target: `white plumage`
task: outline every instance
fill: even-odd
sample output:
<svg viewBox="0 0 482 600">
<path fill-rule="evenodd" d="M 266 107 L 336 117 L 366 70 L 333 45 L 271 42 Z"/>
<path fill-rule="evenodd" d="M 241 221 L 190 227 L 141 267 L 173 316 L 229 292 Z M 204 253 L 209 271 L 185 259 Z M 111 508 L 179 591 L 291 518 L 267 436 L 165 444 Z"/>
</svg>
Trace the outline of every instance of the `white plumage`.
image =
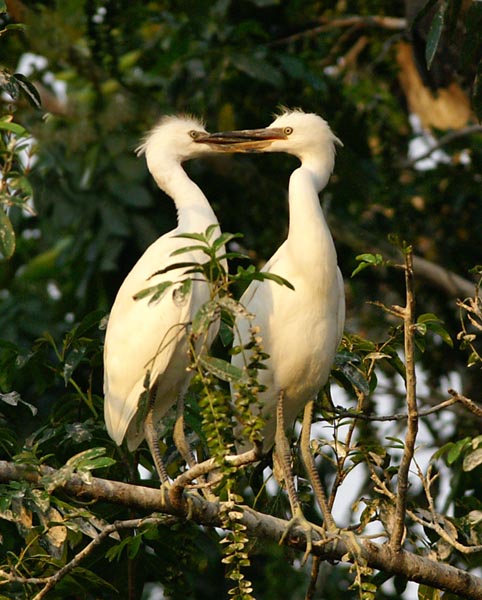
<svg viewBox="0 0 482 600">
<path fill-rule="evenodd" d="M 182 161 L 224 150 L 223 146 L 209 146 L 203 142 L 208 135 L 201 122 L 189 117 L 165 117 L 147 136 L 137 152 L 145 154 L 148 167 L 159 187 L 173 199 L 177 209 L 178 227 L 162 236 L 147 249 L 127 276 L 119 290 L 110 314 L 106 334 L 104 356 L 105 423 L 109 434 L 119 446 L 126 436 L 129 449 L 134 450 L 145 437 L 144 423 L 136 418 L 140 396 L 144 390 L 146 375 L 150 370 L 150 386 L 157 384 L 152 422 L 157 423 L 189 385 L 190 375 L 186 370 L 189 364 L 186 328 L 202 304 L 210 298 L 207 283 L 196 278 L 190 293 L 181 298 L 175 290 L 179 285 L 171 286 L 158 301 L 150 303 L 148 297 L 135 301 L 134 296 L 142 290 L 165 281 L 181 281 L 186 268 L 176 269 L 163 274 L 153 275 L 171 264 L 182 262 L 199 262 L 206 258 L 199 250 L 173 257 L 171 252 L 191 244 L 188 240 L 174 237 L 182 233 L 203 233 L 209 225 L 218 225 L 217 218 L 202 191 L 187 175 L 182 166 Z M 218 326 L 214 323 L 205 342 L 207 348 L 216 334 Z"/>
<path fill-rule="evenodd" d="M 262 152 L 285 152 L 297 156 L 302 163 L 291 175 L 289 185 L 289 232 L 286 240 L 261 270 L 281 276 L 294 285 L 294 290 L 270 280 L 252 282 L 241 298 L 241 302 L 254 317 L 253 323 L 239 318 L 235 325 L 240 334 L 235 339 L 234 344 L 245 344 L 249 339 L 250 324 L 258 326 L 263 351 L 270 355 L 266 363 L 267 369 L 258 371 L 259 381 L 267 387 L 260 395 L 263 416 L 266 420 L 263 449 L 267 451 L 273 445 L 276 427 L 276 407 L 279 396 L 283 392 L 285 426 L 289 429 L 306 403 L 314 398 L 328 378 L 343 331 L 345 315 L 344 288 L 333 241 L 320 205 L 318 194 L 326 185 L 334 167 L 335 144 L 340 143 L 324 120 L 319 116 L 298 111 L 286 111 L 267 128 L 258 132 L 265 138 L 259 144 L 258 150 Z M 235 354 L 232 359 L 233 364 L 243 367 L 243 354 Z M 257 150 L 255 142 L 245 149 Z M 246 133 L 254 137 L 257 129 Z"/>
</svg>

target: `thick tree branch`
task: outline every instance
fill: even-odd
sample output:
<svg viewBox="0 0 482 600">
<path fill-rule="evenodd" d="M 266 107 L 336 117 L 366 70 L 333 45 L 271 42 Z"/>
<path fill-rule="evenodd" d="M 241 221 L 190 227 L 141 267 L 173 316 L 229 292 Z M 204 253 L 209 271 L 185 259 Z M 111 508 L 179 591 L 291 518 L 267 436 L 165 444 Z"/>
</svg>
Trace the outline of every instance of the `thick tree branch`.
<svg viewBox="0 0 482 600">
<path fill-rule="evenodd" d="M 143 487 L 94 477 L 89 481 L 84 480 L 79 474 L 66 479 L 61 488 L 66 492 L 84 500 L 107 501 L 150 513 L 157 512 L 185 518 L 188 514 L 196 523 L 208 526 L 221 526 L 220 512 L 223 503 L 209 502 L 197 496 L 189 503 L 184 502 L 182 506 L 174 506 L 165 490 Z M 380 545 L 360 537 L 358 541 L 359 553 L 357 560 L 365 561 L 367 565 L 393 575 L 399 575 L 413 581 L 451 592 L 469 600 L 480 600 L 482 596 L 482 579 L 449 565 L 439 563 L 405 551 L 394 552 L 388 545 Z M 288 526 L 287 521 L 268 515 L 260 513 L 248 507 L 239 506 L 242 516 L 239 521 L 247 527 L 247 533 L 252 537 L 279 542 Z M 337 561 L 346 560 L 347 552 L 352 553 L 352 543 L 346 542 L 342 534 L 329 537 L 330 543 L 325 539 L 321 539 L 315 530 L 312 553 L 324 560 Z M 44 466 L 37 471 L 32 469 L 4 461 L 0 461 L 0 481 L 24 480 L 34 484 L 39 484 L 42 476 L 55 474 L 55 470 Z M 301 551 L 305 551 L 305 536 L 296 527 L 285 540 L 286 544 Z"/>
</svg>

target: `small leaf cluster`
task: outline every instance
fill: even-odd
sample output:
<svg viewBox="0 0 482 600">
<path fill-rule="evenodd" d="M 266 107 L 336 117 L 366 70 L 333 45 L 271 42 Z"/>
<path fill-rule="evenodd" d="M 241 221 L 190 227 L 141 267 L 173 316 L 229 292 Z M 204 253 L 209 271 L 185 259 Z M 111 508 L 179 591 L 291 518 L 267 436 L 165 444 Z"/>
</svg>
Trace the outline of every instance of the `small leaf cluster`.
<svg viewBox="0 0 482 600">
<path fill-rule="evenodd" d="M 235 408 L 236 418 L 240 426 L 241 439 L 249 441 L 252 445 L 263 442 L 261 432 L 264 425 L 264 420 L 260 413 L 261 405 L 259 395 L 266 387 L 258 382 L 258 370 L 266 368 L 264 363 L 269 356 L 262 350 L 262 341 L 259 335 L 259 328 L 252 326 L 250 330 L 250 338 L 247 343 L 242 346 L 235 346 L 231 349 L 232 354 L 242 353 L 246 358 L 243 377 L 239 377 L 233 384 L 233 393 L 232 397 Z"/>
<path fill-rule="evenodd" d="M 0 155 L 2 159 L 2 166 L 0 172 L 0 258 L 9 259 L 14 255 L 16 244 L 16 237 L 12 219 L 24 210 L 33 215 L 33 191 L 28 178 L 28 174 L 30 167 L 28 162 L 22 161 L 21 156 L 22 152 L 30 153 L 32 143 L 28 131 L 18 123 L 13 122 L 13 115 L 9 114 L 0 117 Z"/>
<path fill-rule="evenodd" d="M 246 526 L 240 522 L 244 513 L 235 504 L 243 502 L 243 498 L 230 493 L 227 502 L 224 503 L 220 516 L 223 527 L 227 532 L 221 543 L 225 545 L 224 549 L 222 562 L 226 565 L 226 578 L 232 581 L 233 585 L 227 594 L 235 600 L 255 600 L 252 594 L 253 588 L 251 582 L 246 579 L 242 569 L 248 567 L 250 563 L 247 547 L 249 543 L 249 539 L 246 534 Z"/>
</svg>

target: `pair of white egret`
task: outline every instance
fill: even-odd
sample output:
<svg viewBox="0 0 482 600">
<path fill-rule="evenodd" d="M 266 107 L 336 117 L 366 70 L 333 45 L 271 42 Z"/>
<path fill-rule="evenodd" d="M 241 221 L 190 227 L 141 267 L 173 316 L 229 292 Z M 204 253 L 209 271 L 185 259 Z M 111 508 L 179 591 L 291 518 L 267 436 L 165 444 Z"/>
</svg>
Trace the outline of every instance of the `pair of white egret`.
<svg viewBox="0 0 482 600">
<path fill-rule="evenodd" d="M 162 482 L 168 481 L 159 453 L 156 426 L 165 413 L 186 392 L 189 382 L 186 326 L 209 296 L 206 282 L 194 281 L 188 299 L 178 303 L 171 293 L 166 294 L 156 303 L 133 299 L 137 293 L 148 286 L 182 276 L 183 268 L 166 273 L 158 273 L 180 259 L 171 253 L 186 245 L 186 240 L 175 236 L 185 233 L 202 233 L 211 225 L 220 225 L 202 190 L 187 176 L 182 166 L 183 161 L 215 153 L 238 152 L 285 152 L 296 156 L 302 163 L 291 175 L 289 183 L 289 229 L 287 239 L 262 269 L 283 277 L 291 283 L 294 290 L 270 280 L 253 281 L 240 301 L 255 316 L 252 324 L 242 318 L 237 325 L 239 336 L 234 343 L 244 345 L 249 339 L 249 329 L 253 324 L 259 327 L 263 351 L 270 355 L 265 369 L 259 371 L 260 383 L 266 387 L 260 399 L 266 421 L 263 433 L 263 450 L 268 451 L 275 442 L 295 517 L 301 515 L 289 465 L 290 451 L 284 430 L 291 428 L 299 412 L 305 407 L 302 458 L 311 478 L 318 481 L 309 449 L 309 435 L 314 397 L 327 380 L 343 330 L 345 311 L 343 283 L 332 238 L 317 195 L 326 185 L 334 167 L 336 137 L 322 117 L 296 110 L 283 112 L 268 128 L 209 134 L 200 122 L 186 117 L 165 117 L 146 137 L 138 152 L 145 153 L 148 167 L 159 187 L 173 199 L 177 209 L 178 227 L 155 241 L 146 251 L 128 275 L 119 290 L 109 318 L 105 341 L 104 366 L 105 420 L 109 434 L 119 446 L 126 437 L 129 449 L 133 451 L 146 437 Z M 143 423 L 136 417 L 149 370 L 150 408 Z M 314 484 L 326 524 L 332 524 L 321 487 Z M 182 255 L 182 261 L 201 262 L 204 257 L 195 251 L 190 255 Z M 242 355 L 235 355 L 232 362 L 242 368 Z M 217 335 L 213 326 L 210 337 Z"/>
</svg>

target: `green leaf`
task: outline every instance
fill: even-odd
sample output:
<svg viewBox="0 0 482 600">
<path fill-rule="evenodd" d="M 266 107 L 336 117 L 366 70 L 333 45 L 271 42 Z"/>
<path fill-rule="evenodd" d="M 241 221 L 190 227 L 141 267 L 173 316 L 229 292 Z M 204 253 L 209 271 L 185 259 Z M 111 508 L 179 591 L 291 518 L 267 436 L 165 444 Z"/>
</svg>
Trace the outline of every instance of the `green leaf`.
<svg viewBox="0 0 482 600">
<path fill-rule="evenodd" d="M 430 70 L 440 39 L 444 25 L 447 6 L 446 2 L 442 2 L 432 21 L 427 40 L 425 52 L 425 56 L 427 67 Z"/>
<path fill-rule="evenodd" d="M 16 242 L 15 233 L 13 227 L 9 218 L 3 209 L 0 206 L 0 254 L 6 259 L 10 259 L 13 255 L 15 251 Z"/>
<path fill-rule="evenodd" d="M 267 280 L 271 280 L 281 285 L 285 285 L 294 291 L 294 286 L 290 282 L 284 278 L 276 274 L 262 271 L 257 271 L 253 264 L 246 268 L 238 266 L 237 273 L 233 278 L 240 281 L 245 281 L 249 283 L 254 280 L 261 281 Z"/>
<path fill-rule="evenodd" d="M 188 239 L 196 240 L 205 244 L 207 244 L 212 236 L 215 230 L 219 227 L 218 224 L 212 224 L 206 229 L 205 233 L 185 233 L 179 234 L 173 237 Z"/>
<path fill-rule="evenodd" d="M 71 378 L 73 373 L 84 357 L 87 351 L 87 346 L 81 347 L 76 347 L 71 350 L 65 360 L 63 370 L 63 377 L 65 385 L 67 385 Z"/>
<path fill-rule="evenodd" d="M 443 321 L 436 316 L 435 314 L 431 313 L 424 313 L 418 317 L 417 322 L 417 331 L 423 335 L 425 335 L 426 331 L 430 331 L 435 334 L 442 338 L 443 341 L 452 348 L 453 346 L 453 342 L 451 337 L 447 330 L 443 326 Z"/>
<path fill-rule="evenodd" d="M 0 120 L 0 130 L 4 130 L 13 133 L 18 137 L 25 137 L 29 135 L 26 129 L 17 123 L 10 122 L 5 120 Z"/>
<path fill-rule="evenodd" d="M 451 446 L 448 452 L 447 457 L 447 461 L 448 465 L 453 464 L 461 455 L 465 451 L 466 447 L 470 444 L 471 439 L 467 437 L 458 441 Z"/>
<path fill-rule="evenodd" d="M 345 362 L 339 365 L 338 368 L 354 389 L 358 389 L 358 390 L 365 395 L 368 395 L 370 391 L 369 384 L 364 375 L 363 372 L 352 363 L 350 362 Z"/>
<path fill-rule="evenodd" d="M 222 359 L 205 355 L 199 358 L 200 364 L 210 372 L 223 381 L 229 382 L 240 381 L 244 376 L 244 371 L 241 369 Z"/>
<path fill-rule="evenodd" d="M 184 305 L 187 299 L 191 292 L 192 288 L 193 280 L 189 278 L 182 281 L 181 285 L 176 288 L 173 293 L 173 301 L 175 305 L 180 306 Z M 152 298 L 150 302 L 151 304 L 154 300 Z"/>
<path fill-rule="evenodd" d="M 148 288 L 146 288 L 136 293 L 132 298 L 136 301 L 140 300 L 149 296 L 153 296 L 152 297 L 149 302 L 150 303 L 154 302 L 160 299 L 167 289 L 175 283 L 171 281 L 165 281 Z"/>
<path fill-rule="evenodd" d="M 59 239 L 53 247 L 45 251 L 38 254 L 26 264 L 21 274 L 22 279 L 29 281 L 37 281 L 54 276 L 58 268 L 58 262 L 60 257 L 65 254 L 67 250 L 71 247 L 74 242 L 73 238 L 69 237 L 64 237 Z"/>
<path fill-rule="evenodd" d="M 250 56 L 241 54 L 231 55 L 232 62 L 239 71 L 243 72 L 253 79 L 269 83 L 276 87 L 280 87 L 283 82 L 283 78 L 279 70 L 260 56 Z"/>
<path fill-rule="evenodd" d="M 167 266 L 153 273 L 149 278 L 150 279 L 158 275 L 161 275 L 171 271 L 183 268 L 185 269 L 189 267 L 197 270 L 201 271 L 201 267 L 199 263 L 193 262 L 178 262 L 180 263 L 175 263 Z"/>
<path fill-rule="evenodd" d="M 385 262 L 381 254 L 377 253 L 378 254 L 365 253 L 360 255 L 356 256 L 356 260 L 360 262 L 360 263 L 351 274 L 351 277 L 353 277 L 361 271 L 366 268 L 370 266 L 377 266 L 385 264 Z"/>
<path fill-rule="evenodd" d="M 78 471 L 90 471 L 99 468 L 107 467 L 113 465 L 116 461 L 109 457 L 105 456 L 106 449 L 102 447 L 98 447 L 96 448 L 92 448 L 77 454 L 68 460 L 65 466 Z"/>
<path fill-rule="evenodd" d="M 216 251 L 234 239 L 243 237 L 242 234 L 240 234 L 224 233 L 215 240 L 214 241 L 212 245 L 213 250 Z"/>
<path fill-rule="evenodd" d="M 217 318 L 219 316 L 220 308 L 216 300 L 211 300 L 204 303 L 198 310 L 193 318 L 191 331 L 194 337 L 207 332 L 210 326 Z"/>
<path fill-rule="evenodd" d="M 279 285 L 283 285 L 293 290 L 295 289 L 293 285 L 286 279 L 276 274 L 262 271 L 254 273 L 254 279 L 262 281 L 265 280 L 270 280 L 275 282 L 279 284 Z"/>
<path fill-rule="evenodd" d="M 41 107 L 41 98 L 39 93 L 34 84 L 29 81 L 22 73 L 16 73 L 12 76 L 16 79 L 20 88 L 29 101 L 35 108 L 40 109 Z"/>
<path fill-rule="evenodd" d="M 170 256 L 176 256 L 184 253 L 191 252 L 200 251 L 205 253 L 206 254 L 211 255 L 211 253 L 209 247 L 205 245 L 191 245 L 193 246 L 188 246 L 180 248 L 172 252 L 171 252 Z"/>
<path fill-rule="evenodd" d="M 37 408 L 33 405 L 23 400 L 18 392 L 13 391 L 8 393 L 0 393 L 0 400 L 12 406 L 17 406 L 20 404 L 28 407 L 33 416 L 37 414 Z"/>
</svg>

